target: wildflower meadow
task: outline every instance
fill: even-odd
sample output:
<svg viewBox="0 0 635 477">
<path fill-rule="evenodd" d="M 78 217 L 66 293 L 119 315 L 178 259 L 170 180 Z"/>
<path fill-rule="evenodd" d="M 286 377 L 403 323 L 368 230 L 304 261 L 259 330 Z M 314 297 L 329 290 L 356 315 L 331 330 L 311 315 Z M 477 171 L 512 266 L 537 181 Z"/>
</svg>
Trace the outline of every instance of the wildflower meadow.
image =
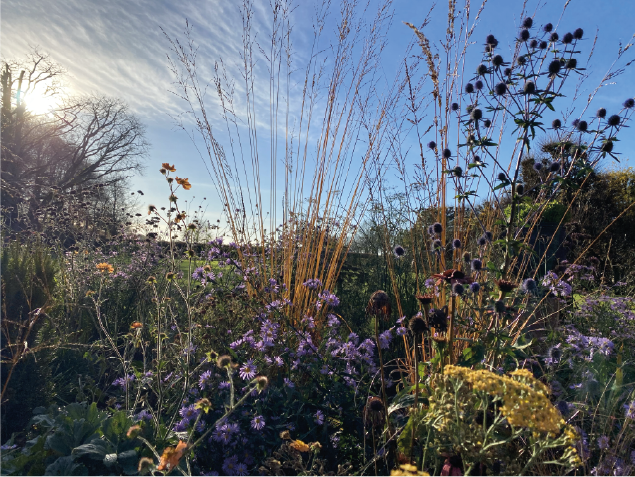
<svg viewBox="0 0 635 477">
<path fill-rule="evenodd" d="M 176 128 L 189 133 L 201 152 L 200 177 L 185 177 L 183 159 L 153 160 L 142 122 L 123 101 L 105 97 L 68 98 L 46 117 L 29 111 L 28 93 L 63 75 L 61 66 L 37 49 L 25 61 L 2 60 L 1 407 L 1 474 L 14 475 L 635 475 L 635 171 L 629 165 L 635 99 L 615 96 L 609 85 L 633 78 L 633 38 L 618 46 L 609 71 L 592 77 L 597 37 L 592 19 L 586 25 L 566 9 L 555 19 L 519 1 L 508 33 L 478 29 L 489 6 L 468 1 L 433 5 L 425 18 L 395 19 L 389 2 L 361 4 L 347 0 L 315 8 L 310 55 L 295 54 L 292 48 L 294 4 L 276 0 L 266 4 L 270 30 L 265 35 L 254 26 L 263 2 L 245 1 L 240 8 L 242 18 L 238 76 L 228 62 L 199 55 L 195 29 L 189 22 L 180 36 L 163 31 L 167 66 L 184 113 L 173 118 Z M 409 39 L 402 58 L 389 70 L 381 65 L 395 23 Z M 133 176 L 143 168 L 153 190 L 139 189 Z M 429 36 L 434 22 L 443 24 L 443 38 Z M 213 193 L 200 191 L 201 180 L 213 184 Z M 211 220 L 210 208 L 220 211 L 222 219 Z"/>
</svg>

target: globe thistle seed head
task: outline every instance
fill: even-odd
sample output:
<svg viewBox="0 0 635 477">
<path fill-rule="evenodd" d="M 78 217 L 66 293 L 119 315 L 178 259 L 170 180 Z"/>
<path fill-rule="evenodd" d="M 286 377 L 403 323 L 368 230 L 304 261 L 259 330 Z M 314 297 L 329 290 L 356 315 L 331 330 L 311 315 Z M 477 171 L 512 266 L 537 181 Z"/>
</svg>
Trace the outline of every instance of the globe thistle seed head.
<svg viewBox="0 0 635 477">
<path fill-rule="evenodd" d="M 485 246 L 487 243 L 487 238 L 483 236 L 482 236 L 477 239 L 477 244 L 480 246 Z"/>
<path fill-rule="evenodd" d="M 576 39 L 582 39 L 584 32 L 582 28 L 577 28 L 573 33 L 573 37 Z"/>
<path fill-rule="evenodd" d="M 432 225 L 432 226 L 434 233 L 439 234 L 441 234 L 443 231 L 443 227 L 441 223 L 437 222 L 433 224 Z"/>
<path fill-rule="evenodd" d="M 486 44 L 490 45 L 494 45 L 494 46 L 498 44 L 498 41 L 493 34 L 489 34 L 486 38 Z"/>
<path fill-rule="evenodd" d="M 401 245 L 398 245 L 394 247 L 393 251 L 396 258 L 400 258 L 405 255 L 406 251 L 405 250 Z"/>
<path fill-rule="evenodd" d="M 475 294 L 477 294 L 480 290 L 480 284 L 477 282 L 472 282 L 469 287 L 471 292 Z"/>
<path fill-rule="evenodd" d="M 505 182 L 507 181 L 507 177 L 505 173 L 504 172 L 500 172 L 497 177 L 499 181 Z"/>
<path fill-rule="evenodd" d="M 540 49 L 543 50 L 547 49 L 548 47 L 548 42 L 546 41 L 540 41 L 539 46 Z"/>
<path fill-rule="evenodd" d="M 373 315 L 375 316 L 380 315 L 389 316 L 391 313 L 391 305 L 390 298 L 386 292 L 382 290 L 378 290 L 372 294 L 367 305 L 366 311 L 369 315 Z"/>
<path fill-rule="evenodd" d="M 463 171 L 461 167 L 460 166 L 456 166 L 453 170 L 452 168 L 452 174 L 457 178 L 461 178 L 463 175 Z"/>
<path fill-rule="evenodd" d="M 474 85 L 477 90 L 481 90 L 482 89 L 484 85 L 482 81 L 481 80 L 477 80 Z"/>
<path fill-rule="evenodd" d="M 465 92 L 469 94 L 473 93 L 474 91 L 474 85 L 471 83 L 467 83 L 465 87 Z"/>
<path fill-rule="evenodd" d="M 555 129 L 559 129 L 562 125 L 561 120 L 557 119 L 554 119 L 552 122 L 552 128 Z"/>
<path fill-rule="evenodd" d="M 556 162 L 552 162 L 549 167 L 550 172 L 557 173 L 559 172 L 561 167 L 560 163 Z"/>
<path fill-rule="evenodd" d="M 604 143 L 601 148 L 601 152 L 611 153 L 613 149 L 613 141 L 608 141 Z"/>
<path fill-rule="evenodd" d="M 535 291 L 537 289 L 537 285 L 534 279 L 532 278 L 527 278 L 527 279 L 523 281 L 522 288 L 527 293 Z"/>
<path fill-rule="evenodd" d="M 446 149 L 443 150 L 443 157 L 447 159 L 451 157 L 452 155 L 451 150 L 446 148 Z"/>
<path fill-rule="evenodd" d="M 430 225 L 427 230 L 429 234 L 429 235 L 434 236 L 435 234 L 433 227 L 433 225 Z"/>
<path fill-rule="evenodd" d="M 561 357 L 562 357 L 562 353 L 561 349 L 557 346 L 552 346 L 547 352 L 549 358 L 556 362 L 560 361 Z"/>
<path fill-rule="evenodd" d="M 452 243 L 454 249 L 460 249 L 462 244 L 460 239 L 454 239 Z"/>
<path fill-rule="evenodd" d="M 452 286 L 452 291 L 455 295 L 459 296 L 463 295 L 464 291 L 465 291 L 464 287 L 461 283 L 455 282 Z"/>
<path fill-rule="evenodd" d="M 535 162 L 532 167 L 536 172 L 540 172 L 542 170 L 543 166 L 544 165 L 540 162 Z"/>
<path fill-rule="evenodd" d="M 533 26 L 533 19 L 530 17 L 528 17 L 524 19 L 522 24 L 523 28 L 529 29 L 530 28 Z"/>
<path fill-rule="evenodd" d="M 517 184 L 516 189 L 516 193 L 519 195 L 523 195 L 524 193 L 524 185 L 522 184 Z"/>
<path fill-rule="evenodd" d="M 522 29 L 520 35 L 520 40 L 525 41 L 527 41 L 530 37 L 530 33 L 528 29 Z"/>
<path fill-rule="evenodd" d="M 578 123 L 577 128 L 578 130 L 582 132 L 586 132 L 588 128 L 588 124 L 586 121 L 582 120 Z"/>
<path fill-rule="evenodd" d="M 608 118 L 607 123 L 610 126 L 619 126 L 621 119 L 619 115 L 613 115 Z"/>
<path fill-rule="evenodd" d="M 536 89 L 535 83 L 530 80 L 525 82 L 523 90 L 523 94 L 530 95 L 535 93 Z"/>
<path fill-rule="evenodd" d="M 517 63 L 519 66 L 523 66 L 525 65 L 527 60 L 525 56 L 521 56 L 517 58 Z"/>
<path fill-rule="evenodd" d="M 623 104 L 624 107 L 628 109 L 631 109 L 635 107 L 635 99 L 631 98 L 628 98 Z"/>
<path fill-rule="evenodd" d="M 474 271 L 480 271 L 482 268 L 482 261 L 479 259 L 473 259 L 471 263 L 471 269 Z"/>
<path fill-rule="evenodd" d="M 451 110 L 453 111 L 457 111 L 459 108 L 458 102 L 457 104 L 456 102 L 451 104 Z"/>
<path fill-rule="evenodd" d="M 497 67 L 500 67 L 502 64 L 503 66 L 504 61 L 501 55 L 495 55 L 492 59 L 492 64 Z"/>
<path fill-rule="evenodd" d="M 538 40 L 534 39 L 532 39 L 530 43 L 530 48 L 534 49 L 538 47 L 539 43 Z"/>
<path fill-rule="evenodd" d="M 572 125 L 577 128 L 578 125 L 580 121 L 580 119 L 575 119 L 572 121 Z"/>
<path fill-rule="evenodd" d="M 477 68 L 477 74 L 480 76 L 484 76 L 488 71 L 488 67 L 484 64 L 480 64 Z M 478 86 L 477 87 L 478 89 Z"/>
<path fill-rule="evenodd" d="M 552 32 L 550 36 L 550 41 L 555 43 L 555 42 L 559 40 L 559 34 L 556 32 Z"/>
<path fill-rule="evenodd" d="M 506 94 L 507 92 L 507 86 L 506 84 L 501 82 L 502 83 L 498 83 L 495 87 L 495 93 L 500 96 L 502 96 Z"/>
<path fill-rule="evenodd" d="M 508 67 L 504 69 L 504 76 L 509 76 L 507 77 L 511 76 L 512 72 L 512 68 Z"/>
<path fill-rule="evenodd" d="M 548 67 L 548 71 L 550 76 L 554 76 L 560 72 L 561 68 L 561 62 L 558 60 L 555 60 L 551 61 Z"/>
<path fill-rule="evenodd" d="M 416 335 L 423 333 L 428 329 L 427 325 L 424 319 L 419 315 L 415 315 L 409 322 L 409 328 L 412 333 Z"/>
<path fill-rule="evenodd" d="M 563 36 L 562 41 L 564 44 L 568 44 L 572 43 L 574 38 L 572 33 L 568 32 Z"/>
<path fill-rule="evenodd" d="M 442 244 L 441 240 L 437 239 L 434 239 L 432 243 L 432 247 L 434 251 L 438 250 L 442 248 Z"/>
<path fill-rule="evenodd" d="M 607 112 L 605 108 L 601 108 L 597 110 L 596 116 L 599 118 L 605 118 Z"/>
<path fill-rule="evenodd" d="M 489 119 L 485 119 L 483 122 L 483 124 L 485 128 L 489 128 L 491 125 L 491 120 Z"/>
<path fill-rule="evenodd" d="M 497 300 L 494 304 L 494 310 L 498 313 L 504 313 L 506 310 L 506 306 L 503 300 Z"/>
<path fill-rule="evenodd" d="M 434 150 L 436 147 L 437 146 L 435 141 L 430 141 L 427 146 L 428 146 L 429 149 Z"/>
<path fill-rule="evenodd" d="M 493 239 L 493 235 L 491 231 L 485 231 L 483 236 L 485 237 L 488 242 L 491 242 Z"/>
<path fill-rule="evenodd" d="M 471 119 L 472 119 L 475 121 L 482 119 L 482 110 L 478 108 L 473 108 L 470 114 Z"/>
<path fill-rule="evenodd" d="M 568 69 L 576 69 L 577 67 L 577 60 L 576 58 L 572 58 L 568 60 L 565 67 Z"/>
<path fill-rule="evenodd" d="M 466 252 L 463 253 L 463 261 L 467 263 L 470 263 L 471 261 L 471 253 L 466 251 Z"/>
</svg>

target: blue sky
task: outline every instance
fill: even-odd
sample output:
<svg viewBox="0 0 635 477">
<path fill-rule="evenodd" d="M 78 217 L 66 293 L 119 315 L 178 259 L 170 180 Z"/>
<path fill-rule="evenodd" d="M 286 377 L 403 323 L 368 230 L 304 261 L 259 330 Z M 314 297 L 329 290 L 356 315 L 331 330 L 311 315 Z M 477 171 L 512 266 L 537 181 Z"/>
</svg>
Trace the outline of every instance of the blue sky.
<svg viewBox="0 0 635 477">
<path fill-rule="evenodd" d="M 158 170 L 162 162 L 176 163 L 180 176 L 190 177 L 195 204 L 205 195 L 209 203 L 209 218 L 215 219 L 219 214 L 214 188 L 203 161 L 187 135 L 175 127 L 172 117 L 184 111 L 184 105 L 170 90 L 174 89 L 167 59 L 169 45 L 160 28 L 171 36 L 180 38 L 187 19 L 193 27 L 193 35 L 199 46 L 199 63 L 203 74 L 211 75 L 214 61 L 222 57 L 231 70 L 240 60 L 242 24 L 238 2 L 231 0 L 222 1 L 94 0 L 3 0 L 2 5 L 1 53 L 3 58 L 19 58 L 29 51 L 29 45 L 37 45 L 68 70 L 66 85 L 71 94 L 103 94 L 124 99 L 147 127 L 147 138 L 151 145 L 144 176 L 133 178 L 134 189 L 143 189 L 145 203 L 164 204 L 166 195 Z M 635 0 L 612 0 L 608 1 L 572 0 L 562 15 L 565 0 L 527 1 L 526 13 L 535 17 L 536 27 L 551 21 L 561 33 L 580 27 L 585 30 L 585 40 L 582 44 L 583 58 L 587 57 L 597 31 L 598 37 L 589 72 L 590 76 L 580 97 L 584 99 L 610 67 L 619 47 L 633 41 L 635 10 Z M 399 66 L 405 50 L 413 38 L 412 31 L 401 22 L 407 21 L 419 26 L 430 10 L 432 2 L 396 0 L 393 4 L 394 16 L 387 34 L 381 69 L 388 83 Z M 522 1 L 492 0 L 487 3 L 474 37 L 480 42 L 488 33 L 494 33 L 501 42 L 502 52 L 509 52 L 521 21 Z M 601 89 L 591 106 L 589 114 L 601 106 L 616 112 L 624 100 L 635 95 L 635 65 L 631 65 L 613 84 Z M 297 1 L 292 16 L 296 61 L 299 65 L 308 57 L 315 7 L 313 2 Z M 432 21 L 423 30 L 433 43 L 444 37 L 448 4 L 439 1 L 430 17 Z M 269 27 L 269 2 L 255 2 L 254 29 L 264 41 Z M 621 137 L 619 149 L 623 154 L 622 164 L 633 164 L 629 156 L 635 145 L 635 139 L 628 129 Z M 622 65 L 635 58 L 634 46 L 625 56 Z M 268 110 L 255 111 L 266 120 Z M 478 58 L 482 47 L 478 44 L 473 47 Z M 337 11 L 337 1 L 331 5 Z"/>
</svg>

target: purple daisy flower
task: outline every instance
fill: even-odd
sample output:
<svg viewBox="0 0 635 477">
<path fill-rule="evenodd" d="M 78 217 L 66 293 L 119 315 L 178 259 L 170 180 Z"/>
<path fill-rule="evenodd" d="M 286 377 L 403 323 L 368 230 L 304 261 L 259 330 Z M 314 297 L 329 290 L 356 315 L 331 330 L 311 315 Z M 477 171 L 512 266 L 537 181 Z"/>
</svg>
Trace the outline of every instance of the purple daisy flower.
<svg viewBox="0 0 635 477">
<path fill-rule="evenodd" d="M 260 430 L 264 428 L 265 427 L 265 423 L 264 419 L 262 415 L 258 416 L 256 416 L 252 419 L 251 423 L 251 427 L 256 430 Z"/>
<path fill-rule="evenodd" d="M 244 380 L 250 380 L 254 378 L 258 370 L 251 359 L 240 368 L 239 373 L 240 377 Z"/>
</svg>

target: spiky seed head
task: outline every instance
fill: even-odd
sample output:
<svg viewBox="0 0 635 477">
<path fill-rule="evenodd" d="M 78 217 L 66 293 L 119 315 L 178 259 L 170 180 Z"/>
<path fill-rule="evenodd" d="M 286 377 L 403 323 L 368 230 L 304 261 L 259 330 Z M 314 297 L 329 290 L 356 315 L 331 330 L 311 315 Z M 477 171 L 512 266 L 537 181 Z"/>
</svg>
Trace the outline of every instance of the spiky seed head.
<svg viewBox="0 0 635 477">
<path fill-rule="evenodd" d="M 559 39 L 559 34 L 556 32 L 552 32 L 550 36 L 550 41 L 553 43 L 557 42 Z"/>
<path fill-rule="evenodd" d="M 455 102 L 451 104 L 451 109 L 452 111 L 456 111 L 460 108 L 459 107 L 458 103 Z"/>
<path fill-rule="evenodd" d="M 377 413 L 381 412 L 384 410 L 384 406 L 382 401 L 381 398 L 377 397 L 371 397 L 368 402 L 368 407 L 370 411 Z"/>
<path fill-rule="evenodd" d="M 464 291 L 465 291 L 464 286 L 460 283 L 457 282 L 452 285 L 452 291 L 455 295 L 459 296 L 463 295 Z"/>
<path fill-rule="evenodd" d="M 226 355 L 222 355 L 217 358 L 217 366 L 220 368 L 224 368 L 230 366 L 232 361 L 230 356 Z"/>
<path fill-rule="evenodd" d="M 561 120 L 559 119 L 554 119 L 552 122 L 552 128 L 555 129 L 559 129 L 562 125 Z"/>
<path fill-rule="evenodd" d="M 495 55 L 492 59 L 492 64 L 497 67 L 501 66 L 504 62 L 504 61 L 501 55 Z"/>
<path fill-rule="evenodd" d="M 474 108 L 470 113 L 470 117 L 475 121 L 482 119 L 483 114 L 481 109 L 477 108 Z"/>
<path fill-rule="evenodd" d="M 428 144 L 428 148 L 432 149 L 433 151 L 436 147 L 436 142 L 434 141 L 430 141 Z"/>
<path fill-rule="evenodd" d="M 505 173 L 504 172 L 500 172 L 497 177 L 499 181 L 505 182 L 507 181 L 507 177 Z"/>
<path fill-rule="evenodd" d="M 528 278 L 523 281 L 522 288 L 525 292 L 531 292 L 537 289 L 537 285 L 534 279 L 532 278 Z"/>
<path fill-rule="evenodd" d="M 534 39 L 532 39 L 530 43 L 530 48 L 535 49 L 537 48 L 539 44 L 538 40 Z"/>
<path fill-rule="evenodd" d="M 397 245 L 393 250 L 394 254 L 397 258 L 400 258 L 405 255 L 406 251 L 405 250 L 401 245 Z"/>
<path fill-rule="evenodd" d="M 499 43 L 493 34 L 489 34 L 486 38 L 486 44 L 491 45 L 496 45 Z"/>
<path fill-rule="evenodd" d="M 480 271 L 482 268 L 482 261 L 479 259 L 473 259 L 471 263 L 471 267 L 473 271 Z"/>
<path fill-rule="evenodd" d="M 484 64 L 480 64 L 477 68 L 477 74 L 480 76 L 484 76 L 488 71 L 488 67 Z M 478 87 L 477 85 L 477 89 L 479 89 Z"/>
<path fill-rule="evenodd" d="M 524 66 L 526 64 L 527 60 L 525 56 L 521 56 L 517 58 L 517 64 L 520 66 Z"/>
<path fill-rule="evenodd" d="M 475 294 L 479 292 L 480 290 L 480 285 L 478 282 L 474 282 L 470 284 L 470 291 Z"/>
<path fill-rule="evenodd" d="M 500 313 L 504 313 L 506 310 L 506 306 L 503 300 L 497 300 L 494 304 L 494 308 L 496 312 Z"/>
<path fill-rule="evenodd" d="M 605 108 L 601 108 L 597 110 L 596 116 L 599 118 L 605 118 L 607 113 L 606 109 Z"/>
<path fill-rule="evenodd" d="M 510 293 L 515 289 L 519 286 L 518 285 L 510 281 L 502 279 L 498 280 L 495 281 L 495 282 L 499 290 L 504 294 Z"/>
<path fill-rule="evenodd" d="M 561 62 L 558 60 L 555 60 L 551 61 L 548 67 L 548 71 L 550 75 L 550 76 L 554 76 L 558 74 L 560 72 L 561 66 Z"/>
<path fill-rule="evenodd" d="M 548 48 L 548 42 L 546 41 L 541 41 L 539 44 L 539 48 L 542 50 L 544 50 Z"/>
<path fill-rule="evenodd" d="M 463 173 L 463 171 L 461 167 L 460 166 L 456 166 L 452 171 L 452 173 L 455 177 L 460 178 L 462 177 Z"/>
<path fill-rule="evenodd" d="M 564 44 L 568 44 L 572 43 L 574 38 L 572 33 L 568 32 L 563 36 L 562 41 Z"/>
<path fill-rule="evenodd" d="M 528 29 L 532 27 L 533 25 L 533 19 L 530 17 L 528 17 L 524 19 L 522 25 L 523 27 Z"/>
<path fill-rule="evenodd" d="M 484 85 L 482 81 L 481 80 L 477 80 L 475 83 L 475 87 L 477 90 L 481 90 L 482 89 Z"/>
<path fill-rule="evenodd" d="M 608 118 L 607 123 L 610 126 L 619 126 L 621 119 L 619 115 L 612 115 Z"/>
<path fill-rule="evenodd" d="M 573 37 L 576 39 L 582 39 L 584 32 L 582 28 L 577 28 L 573 33 Z"/>
<path fill-rule="evenodd" d="M 577 67 L 577 60 L 576 58 L 572 58 L 567 60 L 565 68 L 568 69 L 576 69 Z"/>
<path fill-rule="evenodd" d="M 501 82 L 502 83 L 498 83 L 495 87 L 495 91 L 497 95 L 501 96 L 505 95 L 507 91 L 507 87 L 506 84 Z"/>
<path fill-rule="evenodd" d="M 441 240 L 437 239 L 435 239 L 432 244 L 433 250 L 437 251 L 437 250 L 441 249 L 443 245 L 442 244 Z"/>
<path fill-rule="evenodd" d="M 548 23 L 543 26 L 543 31 L 547 33 L 550 33 L 553 29 L 553 25 L 550 23 Z"/>
<path fill-rule="evenodd" d="M 524 185 L 522 184 L 517 184 L 516 189 L 516 193 L 519 195 L 523 195 L 524 193 Z"/>
<path fill-rule="evenodd" d="M 635 107 L 635 99 L 631 98 L 628 98 L 623 104 L 624 107 L 628 109 L 631 109 Z"/>
<path fill-rule="evenodd" d="M 488 242 L 491 242 L 493 239 L 493 235 L 491 231 L 485 231 L 484 234 L 484 236 Z"/>
<path fill-rule="evenodd" d="M 527 41 L 530 37 L 530 32 L 527 30 L 529 29 L 522 29 L 520 35 L 520 39 L 523 41 Z"/>
<path fill-rule="evenodd" d="M 534 94 L 536 89 L 535 83 L 530 80 L 525 82 L 524 86 L 523 91 L 524 94 L 529 95 Z"/>
<path fill-rule="evenodd" d="M 491 120 L 489 119 L 485 119 L 483 122 L 483 124 L 485 128 L 489 128 L 491 125 Z"/>
<path fill-rule="evenodd" d="M 504 76 L 509 76 L 507 77 L 511 76 L 512 72 L 512 68 L 508 67 L 504 69 Z"/>
<path fill-rule="evenodd" d="M 552 172 L 556 173 L 560 171 L 561 167 L 560 163 L 558 162 L 552 162 L 549 167 L 550 172 Z"/>
<path fill-rule="evenodd" d="M 601 152 L 605 152 L 608 153 L 612 152 L 613 148 L 613 141 L 608 141 L 604 143 L 601 148 Z"/>
<path fill-rule="evenodd" d="M 452 243 L 454 249 L 460 249 L 462 244 L 460 239 L 454 239 Z"/>
<path fill-rule="evenodd" d="M 582 132 L 586 132 L 588 128 L 588 124 L 586 121 L 582 120 L 578 123 L 577 128 L 578 130 Z"/>
<path fill-rule="evenodd" d="M 441 223 L 437 222 L 432 225 L 432 226 L 434 233 L 439 234 L 441 234 L 443 231 L 443 227 Z"/>
<path fill-rule="evenodd" d="M 467 83 L 465 86 L 465 92 L 468 94 L 470 94 L 474 92 L 474 85 L 471 83 Z"/>
<path fill-rule="evenodd" d="M 485 246 L 487 243 L 487 238 L 484 236 L 482 236 L 477 239 L 477 244 L 480 246 Z"/>
<path fill-rule="evenodd" d="M 369 300 L 366 310 L 369 315 L 377 315 L 381 314 L 387 316 L 391 314 L 391 306 L 390 299 L 388 295 L 384 290 L 378 290 L 372 294 Z"/>
<path fill-rule="evenodd" d="M 415 315 L 409 322 L 409 328 L 412 333 L 416 335 L 423 333 L 427 330 L 427 326 L 425 320 L 419 315 Z"/>
<path fill-rule="evenodd" d="M 451 154 L 451 150 L 446 148 L 446 149 L 443 150 L 443 157 L 447 159 L 451 157 L 452 153 Z"/>
</svg>

